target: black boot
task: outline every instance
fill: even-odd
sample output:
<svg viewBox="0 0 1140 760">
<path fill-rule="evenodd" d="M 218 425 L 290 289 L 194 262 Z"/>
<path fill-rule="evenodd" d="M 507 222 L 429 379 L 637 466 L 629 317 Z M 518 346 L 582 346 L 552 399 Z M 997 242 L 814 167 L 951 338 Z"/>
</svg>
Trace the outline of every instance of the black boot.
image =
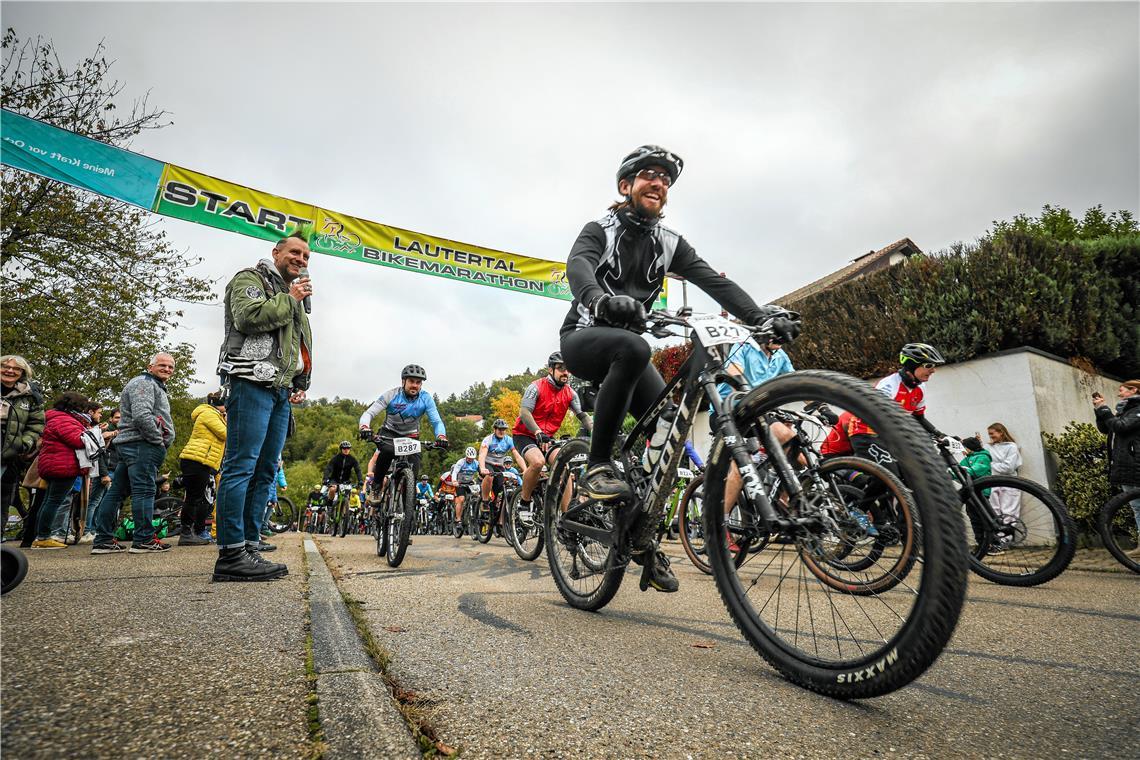
<svg viewBox="0 0 1140 760">
<path fill-rule="evenodd" d="M 244 547 L 221 549 L 214 570 L 212 580 L 216 582 L 229 581 L 264 581 L 273 580 L 284 575 L 271 564 L 256 563 Z"/>
<path fill-rule="evenodd" d="M 262 549 L 256 544 L 247 543 L 245 549 L 255 563 L 275 568 L 277 568 L 281 576 L 288 575 L 288 567 L 283 563 L 275 563 L 268 560 L 261 556 Z"/>
</svg>

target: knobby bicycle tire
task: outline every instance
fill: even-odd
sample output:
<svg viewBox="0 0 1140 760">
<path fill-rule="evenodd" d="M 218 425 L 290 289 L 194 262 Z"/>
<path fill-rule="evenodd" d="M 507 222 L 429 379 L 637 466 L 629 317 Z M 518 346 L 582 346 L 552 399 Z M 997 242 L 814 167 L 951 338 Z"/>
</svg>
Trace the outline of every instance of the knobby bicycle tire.
<svg viewBox="0 0 1140 760">
<path fill-rule="evenodd" d="M 844 594 L 819 583 L 825 601 L 831 605 L 831 622 L 835 629 L 835 657 L 828 657 L 832 640 L 815 634 L 815 617 L 811 616 L 812 636 L 805 635 L 801 648 L 798 628 L 790 632 L 777 607 L 773 623 L 767 602 L 758 612 L 749 593 L 760 580 L 765 567 L 745 564 L 746 575 L 759 567 L 761 574 L 746 588 L 741 581 L 725 542 L 708 542 L 710 563 L 719 593 L 739 631 L 760 655 L 789 680 L 809 690 L 842 699 L 877 697 L 907 685 L 924 672 L 944 650 L 957 624 L 966 591 L 966 552 L 953 491 L 921 428 L 901 408 L 860 380 L 834 372 L 808 370 L 772 378 L 745 396 L 733 410 L 742 435 L 748 435 L 756 418 L 783 405 L 818 400 L 852 412 L 872 425 L 888 450 L 896 453 L 905 484 L 914 492 L 920 527 L 922 561 L 913 579 L 914 592 L 894 591 L 890 600 Z M 873 601 L 896 615 L 900 621 L 898 631 L 867 637 L 849 630 L 844 634 L 835 617 L 847 608 L 858 626 L 858 607 Z M 706 483 L 706 503 L 721 503 L 731 454 L 719 436 L 710 451 Z M 723 509 L 705 509 L 706 536 L 724 531 Z M 906 618 L 894 611 L 891 603 L 910 604 Z M 797 626 L 802 605 L 797 595 L 787 605 L 795 609 Z M 789 553 L 790 571 L 798 561 Z M 775 577 L 776 591 L 784 578 Z M 761 551 L 761 558 L 776 549 Z"/>
<path fill-rule="evenodd" d="M 532 526 L 521 525 L 518 514 L 521 497 L 521 492 L 516 492 L 512 495 L 507 515 L 507 529 L 512 539 L 511 543 L 518 557 L 526 561 L 533 561 L 541 554 L 544 547 L 545 536 L 542 526 L 542 516 L 534 514 L 541 511 L 539 499 L 540 494 L 536 491 L 532 494 L 531 517 Z M 523 548 L 523 542 L 532 537 L 534 544 L 529 548 Z M 522 531 L 522 539 L 520 539 L 520 527 Z"/>
<path fill-rule="evenodd" d="M 5 595 L 20 585 L 28 573 L 28 561 L 24 553 L 17 548 L 6 546 L 0 546 L 0 595 Z"/>
<path fill-rule="evenodd" d="M 1071 564 L 1076 548 L 1076 526 L 1060 499 L 1045 487 L 1033 481 L 1016 476 L 994 475 L 974 480 L 970 489 L 963 488 L 959 493 L 963 502 L 967 501 L 971 492 L 981 498 L 984 490 L 999 487 L 1013 489 L 1027 493 L 1047 509 L 1056 535 L 1056 544 L 1052 547 L 1029 549 L 1033 556 L 1049 556 L 1038 568 L 1033 569 L 1023 562 L 1019 572 L 1012 560 L 989 565 L 985 561 L 994 536 L 987 535 L 968 555 L 971 570 L 983 578 L 1002 585 L 1025 587 L 1043 584 L 1059 576 Z M 1001 567 L 1008 567 L 1010 571 L 1003 571 Z"/>
<path fill-rule="evenodd" d="M 1130 501 L 1140 499 L 1140 490 L 1130 490 L 1121 493 L 1109 500 L 1101 510 L 1098 516 L 1098 529 L 1105 546 L 1115 559 L 1132 572 L 1140 574 L 1140 560 L 1129 557 L 1126 552 L 1137 548 L 1139 538 Z M 1126 548 L 1120 544 L 1126 540 L 1131 545 Z"/>
<path fill-rule="evenodd" d="M 412 522 L 414 518 L 413 482 L 411 468 L 401 468 L 397 484 L 393 491 L 393 501 L 388 521 L 389 544 L 387 554 L 387 561 L 390 567 L 398 567 L 404 559 L 409 543 Z M 395 517 L 398 512 L 401 516 Z"/>
</svg>

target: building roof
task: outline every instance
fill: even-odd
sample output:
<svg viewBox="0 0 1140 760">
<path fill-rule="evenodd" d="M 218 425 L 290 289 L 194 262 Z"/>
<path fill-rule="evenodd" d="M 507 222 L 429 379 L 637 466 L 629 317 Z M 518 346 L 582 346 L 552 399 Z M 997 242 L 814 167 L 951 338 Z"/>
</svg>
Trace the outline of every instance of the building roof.
<svg viewBox="0 0 1140 760">
<path fill-rule="evenodd" d="M 771 301 L 776 304 L 785 305 L 799 301 L 849 280 L 862 276 L 871 270 L 887 266 L 882 262 L 896 252 L 908 257 L 916 253 L 922 253 L 921 249 L 910 239 L 904 237 L 877 251 L 871 251 L 853 260 L 847 265 L 792 292 Z"/>
</svg>

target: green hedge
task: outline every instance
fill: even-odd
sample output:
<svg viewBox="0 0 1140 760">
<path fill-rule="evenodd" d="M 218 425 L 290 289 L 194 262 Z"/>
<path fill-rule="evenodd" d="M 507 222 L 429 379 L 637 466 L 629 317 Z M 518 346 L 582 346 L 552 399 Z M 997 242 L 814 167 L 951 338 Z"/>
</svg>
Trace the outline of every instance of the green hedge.
<svg viewBox="0 0 1140 760">
<path fill-rule="evenodd" d="M 788 350 L 796 367 L 824 367 L 863 377 L 889 373 L 897 367 L 898 348 L 906 342 L 919 341 L 935 344 L 951 362 L 1025 345 L 1066 357 L 1082 357 L 1104 372 L 1127 377 L 1140 377 L 1140 235 L 1131 234 L 1065 241 L 1012 229 L 932 256 L 915 256 L 904 265 L 882 270 L 788 305 L 804 314 L 804 333 Z"/>
<path fill-rule="evenodd" d="M 1093 533 L 1096 529 L 1096 518 L 1100 509 L 1112 494 L 1108 479 L 1106 439 L 1093 424 L 1072 422 L 1059 434 L 1042 433 L 1045 447 L 1057 456 L 1057 488 L 1071 515 L 1083 533 Z"/>
</svg>

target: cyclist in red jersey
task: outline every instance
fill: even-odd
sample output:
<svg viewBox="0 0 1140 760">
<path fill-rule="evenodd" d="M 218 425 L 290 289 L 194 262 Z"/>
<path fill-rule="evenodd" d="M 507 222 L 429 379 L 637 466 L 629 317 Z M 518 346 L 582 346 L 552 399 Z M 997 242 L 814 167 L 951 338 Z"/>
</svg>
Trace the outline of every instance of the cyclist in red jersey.
<svg viewBox="0 0 1140 760">
<path fill-rule="evenodd" d="M 926 343 L 908 343 L 901 348 L 899 359 L 900 371 L 882 379 L 876 384 L 876 388 L 897 402 L 916 419 L 933 438 L 942 439 L 945 435 L 936 429 L 925 416 L 926 406 L 923 385 L 946 360 L 936 348 Z M 898 476 L 899 472 L 896 459 L 891 452 L 881 445 L 874 430 L 859 418 L 854 418 L 848 429 L 849 440 L 855 455 L 874 461 Z M 893 531 L 893 526 L 885 525 L 894 519 L 892 515 L 875 513 L 874 526 L 882 533 L 884 526 Z"/>
<path fill-rule="evenodd" d="M 849 455 L 854 452 L 849 437 L 849 428 L 857 419 L 851 412 L 845 411 L 839 416 L 838 420 L 832 427 L 827 437 L 820 446 L 820 455 L 825 459 L 831 457 Z"/>
<path fill-rule="evenodd" d="M 568 410 L 573 411 L 587 432 L 592 430 L 592 419 L 583 409 L 577 393 L 568 383 L 570 375 L 563 361 L 561 352 L 557 351 L 548 356 L 549 375 L 533 381 L 523 394 L 519 416 L 512 432 L 516 447 L 526 461 L 527 466 L 523 474 L 520 496 L 520 508 L 525 511 L 530 510 L 533 491 L 541 475 L 542 468 L 547 461 L 546 453 L 554 435 L 561 426 Z"/>
</svg>

